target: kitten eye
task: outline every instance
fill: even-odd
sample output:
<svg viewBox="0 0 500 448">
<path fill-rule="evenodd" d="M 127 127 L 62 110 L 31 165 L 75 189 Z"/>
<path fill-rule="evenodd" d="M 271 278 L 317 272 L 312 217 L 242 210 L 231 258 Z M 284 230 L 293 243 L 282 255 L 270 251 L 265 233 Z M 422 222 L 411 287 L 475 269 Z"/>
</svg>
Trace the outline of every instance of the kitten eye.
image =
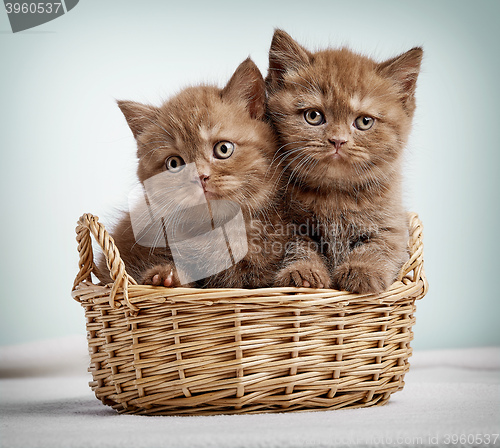
<svg viewBox="0 0 500 448">
<path fill-rule="evenodd" d="M 315 126 L 323 124 L 325 122 L 323 114 L 319 111 L 315 109 L 310 109 L 306 111 L 305 110 L 304 116 L 305 120 L 311 125 Z"/>
<path fill-rule="evenodd" d="M 171 156 L 166 159 L 165 164 L 167 170 L 174 173 L 181 171 L 185 165 L 185 161 L 179 156 Z"/>
<path fill-rule="evenodd" d="M 366 130 L 370 129 L 373 125 L 375 120 L 372 118 L 368 116 L 360 116 L 355 120 L 354 124 L 357 129 L 365 131 Z"/>
<path fill-rule="evenodd" d="M 234 151 L 234 144 L 228 141 L 223 141 L 216 143 L 214 147 L 214 154 L 216 158 L 221 159 L 226 159 L 230 157 L 233 153 Z"/>
</svg>

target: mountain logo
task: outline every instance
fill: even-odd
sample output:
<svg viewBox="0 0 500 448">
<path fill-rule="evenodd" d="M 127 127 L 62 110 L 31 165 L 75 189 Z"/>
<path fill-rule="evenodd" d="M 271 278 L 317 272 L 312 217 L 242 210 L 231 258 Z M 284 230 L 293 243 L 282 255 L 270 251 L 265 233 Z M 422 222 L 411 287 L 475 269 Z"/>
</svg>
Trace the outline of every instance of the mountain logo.
<svg viewBox="0 0 500 448">
<path fill-rule="evenodd" d="M 19 1 L 3 0 L 13 33 L 26 30 L 41 25 L 57 18 L 68 12 L 78 4 L 79 0 L 66 0 L 44 1 Z"/>
<path fill-rule="evenodd" d="M 149 248 L 169 248 L 182 285 L 187 284 L 219 273 L 233 266 L 245 257 L 248 251 L 248 245 L 245 220 L 240 206 L 236 202 L 220 199 L 207 201 L 195 163 L 188 163 L 176 172 L 165 171 L 146 180 L 131 191 L 129 195 L 129 211 L 133 233 L 137 244 Z"/>
</svg>

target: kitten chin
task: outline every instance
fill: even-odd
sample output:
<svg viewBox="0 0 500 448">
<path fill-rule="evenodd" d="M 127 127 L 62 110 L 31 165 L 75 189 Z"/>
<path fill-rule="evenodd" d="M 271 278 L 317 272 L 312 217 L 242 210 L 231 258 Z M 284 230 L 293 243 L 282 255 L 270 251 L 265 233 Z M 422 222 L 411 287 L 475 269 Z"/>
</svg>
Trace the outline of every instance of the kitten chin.
<svg viewBox="0 0 500 448">
<path fill-rule="evenodd" d="M 312 53 L 297 43 L 284 31 L 276 30 L 269 53 L 269 72 L 266 79 L 268 93 L 267 114 L 279 137 L 279 149 L 275 158 L 281 165 L 288 182 L 286 194 L 291 219 L 299 224 L 314 223 L 317 229 L 311 236 L 316 238 L 328 260 L 333 285 L 339 288 L 361 293 L 376 293 L 388 289 L 406 258 L 407 224 L 400 191 L 400 168 L 401 156 L 407 141 L 415 108 L 415 89 L 422 56 L 422 49 L 416 48 L 390 60 L 380 63 L 346 49 L 329 49 Z"/>
<path fill-rule="evenodd" d="M 305 241 L 291 235 L 282 219 L 283 214 L 278 172 L 271 165 L 276 146 L 275 135 L 265 119 L 265 82 L 254 63 L 248 58 L 239 67 L 223 89 L 211 86 L 198 86 L 185 89 L 159 107 L 124 100 L 117 102 L 137 142 L 138 178 L 146 193 L 138 192 L 139 206 L 124 217 L 112 233 L 128 271 L 139 283 L 168 287 L 179 286 L 228 287 L 305 286 L 329 286 L 328 272 L 322 257 Z M 139 237 L 133 226 L 135 221 L 146 222 L 150 227 Z M 239 209 L 243 220 L 243 234 L 228 225 L 229 219 L 240 223 Z M 156 217 L 155 225 L 150 225 L 145 218 L 150 215 Z M 175 259 L 176 254 L 182 254 L 182 260 Z"/>
</svg>

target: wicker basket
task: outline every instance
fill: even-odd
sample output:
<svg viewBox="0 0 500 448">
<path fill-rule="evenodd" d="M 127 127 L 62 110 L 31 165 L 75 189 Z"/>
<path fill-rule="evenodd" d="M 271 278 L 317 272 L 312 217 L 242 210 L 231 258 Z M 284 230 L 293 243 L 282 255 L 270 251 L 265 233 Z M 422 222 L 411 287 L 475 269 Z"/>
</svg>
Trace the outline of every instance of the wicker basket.
<svg viewBox="0 0 500 448">
<path fill-rule="evenodd" d="M 138 285 L 127 273 L 113 240 L 95 216 L 88 214 L 81 216 L 76 230 L 81 269 L 75 281 L 72 295 L 85 308 L 93 381 L 89 384 L 99 400 L 122 413 L 161 415 L 276 412 L 361 407 L 385 404 L 392 393 L 403 388 L 405 375 L 408 370 L 416 300 L 424 296 L 428 288 L 423 269 L 422 226 L 416 214 L 410 214 L 410 258 L 401 271 L 400 277 L 387 292 L 376 295 L 359 295 L 337 290 L 312 290 L 307 288 L 237 289 L 207 289 L 169 288 Z M 115 283 L 100 287 L 92 283 L 91 273 L 96 271 L 93 257 L 91 233 L 102 248 Z"/>
</svg>

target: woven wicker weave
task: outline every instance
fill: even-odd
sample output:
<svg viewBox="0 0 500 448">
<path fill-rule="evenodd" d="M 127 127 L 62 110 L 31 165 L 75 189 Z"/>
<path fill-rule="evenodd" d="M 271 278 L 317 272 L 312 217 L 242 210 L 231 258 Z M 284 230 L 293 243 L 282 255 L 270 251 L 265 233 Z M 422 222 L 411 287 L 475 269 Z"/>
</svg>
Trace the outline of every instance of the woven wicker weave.
<svg viewBox="0 0 500 448">
<path fill-rule="evenodd" d="M 411 354 L 412 327 L 415 322 L 415 300 L 423 297 L 428 289 L 423 267 L 422 226 L 416 214 L 410 214 L 410 258 L 401 271 L 400 278 L 387 292 L 377 295 L 360 295 L 334 290 L 312 290 L 307 288 L 237 289 L 205 289 L 169 288 L 138 285 L 127 273 L 114 242 L 95 216 L 87 214 L 80 218 L 77 229 L 80 271 L 75 281 L 72 295 L 85 308 L 93 381 L 89 384 L 99 399 L 119 412 L 160 415 L 275 412 L 373 406 L 385 404 L 392 393 L 402 389 Z M 96 271 L 93 259 L 91 233 L 103 249 L 114 284 L 100 287 L 92 283 L 91 273 Z"/>
</svg>

